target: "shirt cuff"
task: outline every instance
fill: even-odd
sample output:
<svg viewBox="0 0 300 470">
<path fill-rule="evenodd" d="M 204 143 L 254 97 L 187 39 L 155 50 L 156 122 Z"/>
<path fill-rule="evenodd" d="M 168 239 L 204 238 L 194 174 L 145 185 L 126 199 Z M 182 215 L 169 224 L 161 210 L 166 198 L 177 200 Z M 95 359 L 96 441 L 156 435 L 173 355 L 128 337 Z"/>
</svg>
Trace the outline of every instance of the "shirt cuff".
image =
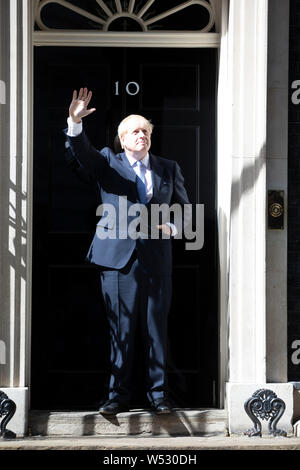
<svg viewBox="0 0 300 470">
<path fill-rule="evenodd" d="M 178 231 L 175 225 L 169 222 L 167 222 L 166 225 L 168 225 L 171 229 L 171 236 L 173 236 L 173 237 L 177 235 Z"/>
<path fill-rule="evenodd" d="M 75 137 L 79 135 L 82 132 L 83 128 L 82 121 L 78 123 L 74 122 L 71 118 L 70 115 L 67 120 L 68 128 L 67 135 L 71 137 Z"/>
</svg>

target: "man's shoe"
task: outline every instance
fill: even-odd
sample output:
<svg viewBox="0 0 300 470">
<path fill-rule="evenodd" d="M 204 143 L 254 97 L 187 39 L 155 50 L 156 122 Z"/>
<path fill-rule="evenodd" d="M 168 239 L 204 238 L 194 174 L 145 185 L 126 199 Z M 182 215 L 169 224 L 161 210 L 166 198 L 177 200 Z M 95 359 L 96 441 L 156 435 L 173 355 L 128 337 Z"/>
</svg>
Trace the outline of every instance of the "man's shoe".
<svg viewBox="0 0 300 470">
<path fill-rule="evenodd" d="M 129 411 L 129 407 L 128 406 L 117 401 L 117 400 L 112 399 L 107 401 L 107 402 L 100 406 L 99 411 L 101 414 L 110 415 L 115 415 L 119 413 Z"/>
<path fill-rule="evenodd" d="M 166 414 L 171 413 L 171 409 L 172 407 L 170 403 L 166 398 L 161 398 L 163 399 L 157 399 L 152 401 L 151 405 L 151 409 L 157 413 L 158 414 Z"/>
</svg>

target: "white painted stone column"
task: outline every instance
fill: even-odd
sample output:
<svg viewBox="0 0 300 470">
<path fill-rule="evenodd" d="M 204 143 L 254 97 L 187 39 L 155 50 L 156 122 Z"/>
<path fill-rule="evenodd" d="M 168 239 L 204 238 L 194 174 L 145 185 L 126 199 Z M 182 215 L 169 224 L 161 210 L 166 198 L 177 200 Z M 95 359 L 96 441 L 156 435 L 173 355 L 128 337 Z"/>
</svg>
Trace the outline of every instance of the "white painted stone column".
<svg viewBox="0 0 300 470">
<path fill-rule="evenodd" d="M 265 248 L 266 148 L 267 37 L 267 0 L 232 0 L 230 4 L 229 27 L 233 70 L 232 77 L 232 168 L 230 257 L 231 261 L 230 282 L 230 365 L 229 378 L 231 382 L 264 382 L 266 377 L 265 286 Z"/>
<path fill-rule="evenodd" d="M 20 435 L 26 433 L 28 402 L 28 390 L 30 363 L 29 345 L 30 323 L 30 272 L 31 248 L 28 243 L 30 226 L 28 225 L 29 215 L 30 173 L 29 168 L 31 160 L 29 147 L 31 127 L 30 91 L 29 87 L 31 83 L 29 66 L 31 50 L 31 1 L 23 0 L 1 0 L 0 5 L 0 45 L 1 49 L 0 60 L 0 143 L 1 149 L 0 172 L 1 256 L 0 287 L 1 306 L 0 311 L 0 389 L 16 402 L 17 412 L 7 427 Z"/>
<path fill-rule="evenodd" d="M 226 396 L 230 433 L 242 432 L 253 426 L 244 409 L 244 402 L 259 388 L 269 388 L 285 401 L 287 408 L 280 424 L 286 431 L 291 432 L 292 402 L 292 385 L 267 384 L 267 370 L 266 353 L 267 349 L 266 292 L 266 147 L 267 125 L 267 78 L 268 0 L 230 0 L 229 5 L 228 34 L 227 42 L 228 78 L 228 91 L 230 99 L 229 114 L 229 137 L 227 137 L 227 158 L 232 169 L 231 186 L 229 249 L 230 253 L 228 315 L 228 370 Z"/>
</svg>

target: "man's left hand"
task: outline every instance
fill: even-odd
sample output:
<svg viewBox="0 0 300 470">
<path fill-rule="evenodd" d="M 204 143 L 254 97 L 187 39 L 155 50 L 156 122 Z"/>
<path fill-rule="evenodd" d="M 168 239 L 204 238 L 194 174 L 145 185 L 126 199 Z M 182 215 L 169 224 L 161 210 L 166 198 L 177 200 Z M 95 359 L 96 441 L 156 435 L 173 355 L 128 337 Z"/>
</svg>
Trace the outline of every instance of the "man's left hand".
<svg viewBox="0 0 300 470">
<path fill-rule="evenodd" d="M 161 224 L 163 225 L 157 225 L 157 228 L 160 230 L 162 230 L 164 234 L 171 236 L 172 234 L 172 230 L 170 226 L 166 224 Z"/>
</svg>

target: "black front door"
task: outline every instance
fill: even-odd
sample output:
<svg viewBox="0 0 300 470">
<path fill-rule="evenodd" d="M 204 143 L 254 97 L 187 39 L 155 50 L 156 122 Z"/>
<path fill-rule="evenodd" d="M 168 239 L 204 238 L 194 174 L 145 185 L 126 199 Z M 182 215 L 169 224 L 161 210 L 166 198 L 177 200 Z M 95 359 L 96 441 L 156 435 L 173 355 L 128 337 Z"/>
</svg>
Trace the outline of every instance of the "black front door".
<svg viewBox="0 0 300 470">
<path fill-rule="evenodd" d="M 65 128 L 73 89 L 85 86 L 94 91 L 91 106 L 98 108 L 96 112 L 84 120 L 85 130 L 95 147 L 113 146 L 118 124 L 122 118 L 131 113 L 142 114 L 154 123 L 152 153 L 176 160 L 182 169 L 191 203 L 204 203 L 205 227 L 203 248 L 197 251 L 185 249 L 185 241 L 174 240 L 173 299 L 169 319 L 169 352 L 168 371 L 170 395 L 179 407 L 217 407 L 218 373 L 218 303 L 215 156 L 215 107 L 216 53 L 215 49 L 179 49 L 46 47 L 35 49 L 34 134 L 34 200 L 32 348 L 32 386 L 31 409 L 95 409 L 100 400 L 106 397 L 109 374 L 109 347 L 108 330 L 100 292 L 98 267 L 85 263 L 85 257 L 95 230 L 96 208 L 100 202 L 95 187 L 67 165 L 64 153 L 64 136 L 61 129 Z M 144 406 L 142 371 L 142 357 L 137 353 L 134 406 Z M 137 348 L 141 348 L 137 337 Z"/>
</svg>

